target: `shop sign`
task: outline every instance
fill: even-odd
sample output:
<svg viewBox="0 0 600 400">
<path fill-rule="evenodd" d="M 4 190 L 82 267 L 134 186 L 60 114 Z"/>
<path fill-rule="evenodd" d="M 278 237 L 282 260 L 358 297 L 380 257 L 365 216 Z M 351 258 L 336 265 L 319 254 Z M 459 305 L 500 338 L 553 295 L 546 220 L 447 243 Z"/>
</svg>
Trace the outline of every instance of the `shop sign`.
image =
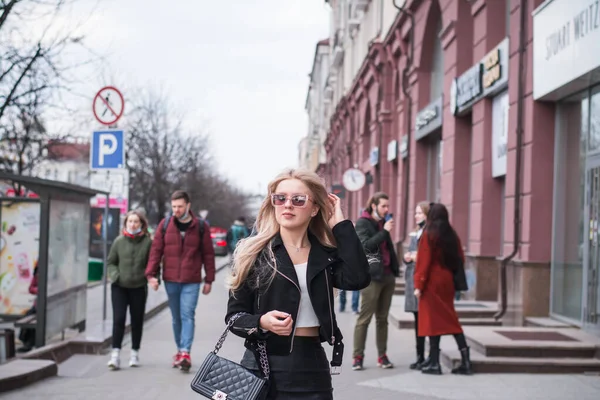
<svg viewBox="0 0 600 400">
<path fill-rule="evenodd" d="M 432 132 L 438 129 L 442 126 L 443 104 L 442 95 L 417 113 L 415 124 L 415 140 L 420 140 Z"/>
<path fill-rule="evenodd" d="M 509 114 L 509 101 L 508 90 L 496 96 L 493 100 L 492 109 L 492 175 L 494 178 L 504 176 L 506 175 L 507 163 L 507 154 Z"/>
<path fill-rule="evenodd" d="M 533 99 L 538 100 L 557 100 L 600 81 L 600 75 L 596 73 L 600 68 L 600 0 L 555 0 L 545 2 L 534 11 L 533 20 Z"/>
<path fill-rule="evenodd" d="M 393 140 L 388 143 L 387 152 L 387 160 L 391 162 L 397 159 L 398 149 L 398 142 L 397 140 Z"/>
<path fill-rule="evenodd" d="M 481 64 L 479 63 L 473 66 L 459 77 L 454 79 L 451 87 L 452 96 L 455 100 L 454 104 L 452 108 L 453 114 L 457 114 L 459 110 L 466 108 L 466 105 L 478 98 L 483 93 L 481 77 Z"/>
<path fill-rule="evenodd" d="M 369 161 L 371 166 L 376 166 L 379 162 L 379 147 L 375 147 L 371 149 L 370 154 Z"/>
<path fill-rule="evenodd" d="M 404 135 L 401 140 L 400 149 L 399 149 L 401 156 L 402 159 L 406 159 L 408 155 L 408 136 Z"/>
<path fill-rule="evenodd" d="M 508 84 L 508 38 L 505 38 L 496 48 L 489 53 L 480 61 L 460 76 L 454 79 L 452 83 L 450 105 L 453 115 L 462 115 L 470 110 L 473 104 L 483 98 L 493 95 L 506 88 Z"/>
<path fill-rule="evenodd" d="M 500 50 L 497 48 L 494 50 L 484 58 L 483 63 L 484 70 L 483 75 L 483 88 L 487 89 L 491 87 L 500 80 L 501 76 L 500 54 Z"/>
</svg>

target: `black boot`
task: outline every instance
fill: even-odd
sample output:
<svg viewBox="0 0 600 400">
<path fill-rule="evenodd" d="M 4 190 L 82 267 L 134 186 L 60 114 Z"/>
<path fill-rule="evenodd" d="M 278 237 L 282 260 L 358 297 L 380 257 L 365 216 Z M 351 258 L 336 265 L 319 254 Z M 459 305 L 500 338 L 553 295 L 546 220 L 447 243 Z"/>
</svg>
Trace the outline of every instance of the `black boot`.
<svg viewBox="0 0 600 400">
<path fill-rule="evenodd" d="M 452 374 L 472 375 L 471 363 L 470 356 L 470 351 L 469 347 L 465 347 L 467 348 L 460 349 L 461 357 L 461 364 L 456 368 L 452 369 Z"/>
<path fill-rule="evenodd" d="M 431 348 L 429 356 L 429 363 L 421 368 L 421 372 L 425 374 L 439 375 L 443 374 L 442 373 L 441 367 L 439 363 L 439 355 L 440 351 L 439 348 Z"/>
<path fill-rule="evenodd" d="M 422 355 L 418 355 L 416 361 L 408 366 L 412 370 L 420 370 L 422 367 L 425 361 L 424 356 Z"/>
<path fill-rule="evenodd" d="M 420 370 L 425 362 L 424 353 L 424 339 L 421 341 L 419 337 L 417 340 L 417 345 L 416 349 L 417 353 L 417 358 L 415 362 L 411 364 L 410 364 L 409 368 L 412 370 Z"/>
</svg>

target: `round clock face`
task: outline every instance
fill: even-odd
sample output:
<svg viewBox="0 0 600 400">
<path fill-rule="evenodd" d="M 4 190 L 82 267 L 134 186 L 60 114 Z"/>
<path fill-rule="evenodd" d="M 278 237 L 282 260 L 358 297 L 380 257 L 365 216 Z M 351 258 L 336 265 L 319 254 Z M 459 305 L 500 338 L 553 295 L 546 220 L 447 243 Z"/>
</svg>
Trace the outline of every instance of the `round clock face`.
<svg viewBox="0 0 600 400">
<path fill-rule="evenodd" d="M 361 170 L 354 168 L 350 168 L 344 172 L 342 180 L 343 180 L 343 184 L 346 189 L 351 192 L 354 192 L 362 189 L 365 184 L 366 179 L 364 174 Z"/>
</svg>

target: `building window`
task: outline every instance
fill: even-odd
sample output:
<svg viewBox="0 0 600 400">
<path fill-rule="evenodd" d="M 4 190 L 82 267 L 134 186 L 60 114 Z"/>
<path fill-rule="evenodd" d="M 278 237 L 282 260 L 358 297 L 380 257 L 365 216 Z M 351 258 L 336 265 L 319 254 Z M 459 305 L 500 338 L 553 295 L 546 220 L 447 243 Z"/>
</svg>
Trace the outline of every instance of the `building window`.
<svg viewBox="0 0 600 400">
<path fill-rule="evenodd" d="M 441 187 L 442 167 L 443 147 L 443 143 L 441 139 L 441 135 L 437 134 L 430 138 L 430 142 L 428 145 L 428 158 L 427 191 L 427 197 L 429 201 L 436 202 L 441 202 Z"/>
<path fill-rule="evenodd" d="M 440 36 L 442 29 L 442 21 L 439 17 L 436 29 L 436 33 L 434 43 L 432 63 L 432 68 L 430 86 L 431 84 L 430 101 L 434 101 L 442 95 L 444 82 L 444 63 L 443 50 L 440 38 Z"/>
<path fill-rule="evenodd" d="M 583 251 L 585 243 L 584 230 L 584 218 L 585 166 L 586 145 L 589 129 L 589 99 L 586 92 L 567 99 L 559 103 L 557 113 L 555 155 L 554 209 L 552 263 L 552 290 L 551 313 L 580 322 L 582 315 L 583 267 Z"/>
</svg>

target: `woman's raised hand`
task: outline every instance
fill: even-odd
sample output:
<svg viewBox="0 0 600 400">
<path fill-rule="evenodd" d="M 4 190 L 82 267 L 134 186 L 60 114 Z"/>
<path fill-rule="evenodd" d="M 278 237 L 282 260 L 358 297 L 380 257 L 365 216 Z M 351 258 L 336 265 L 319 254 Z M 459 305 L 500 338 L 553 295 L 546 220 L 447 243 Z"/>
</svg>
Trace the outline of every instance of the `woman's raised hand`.
<svg viewBox="0 0 600 400">
<path fill-rule="evenodd" d="M 346 219 L 345 218 L 341 206 L 341 200 L 336 194 L 329 193 L 328 198 L 331 204 L 331 210 L 329 216 L 328 223 L 331 229 L 338 223 Z"/>
<path fill-rule="evenodd" d="M 261 328 L 272 332 L 280 336 L 289 336 L 292 331 L 293 321 L 290 314 L 275 310 L 273 310 L 261 316 L 260 321 L 260 326 Z"/>
</svg>

